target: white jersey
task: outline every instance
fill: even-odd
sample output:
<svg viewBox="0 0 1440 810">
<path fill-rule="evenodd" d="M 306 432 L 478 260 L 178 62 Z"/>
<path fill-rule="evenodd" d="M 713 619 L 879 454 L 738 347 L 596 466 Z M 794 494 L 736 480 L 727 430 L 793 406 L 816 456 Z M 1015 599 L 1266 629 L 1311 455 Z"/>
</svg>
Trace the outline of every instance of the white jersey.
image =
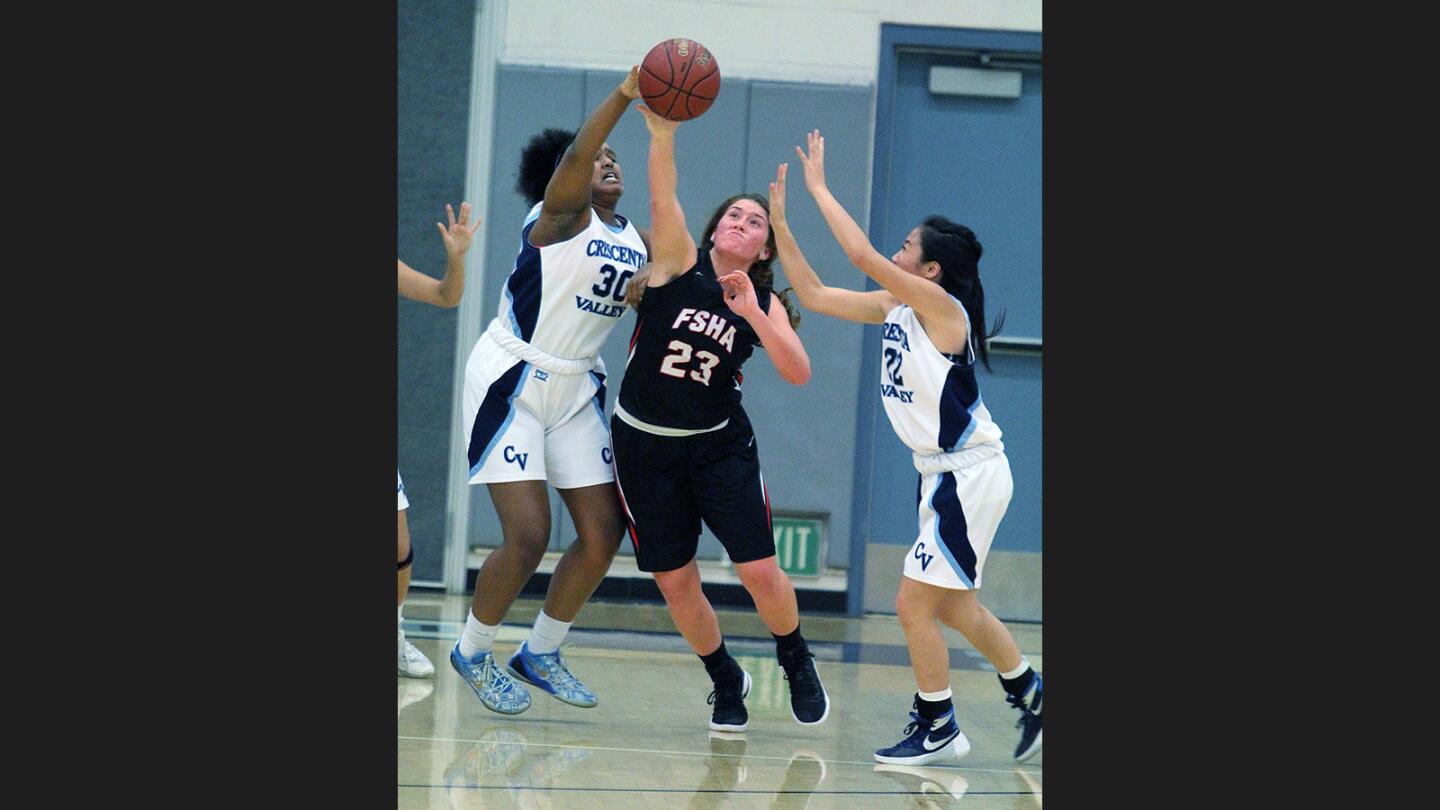
<svg viewBox="0 0 1440 810">
<path fill-rule="evenodd" d="M 967 328 L 967 345 L 964 355 L 954 357 L 941 353 L 930 340 L 911 307 L 902 304 L 888 312 L 883 325 L 882 358 L 880 389 L 886 413 L 898 438 L 914 452 L 917 468 L 929 473 L 931 467 L 956 467 L 942 459 L 926 459 L 939 454 L 956 454 L 960 451 L 987 444 L 999 445 L 1001 433 L 981 399 L 974 368 L 976 354 L 973 347 L 978 339 L 973 328 Z M 938 461 L 938 465 L 923 462 Z"/>
<path fill-rule="evenodd" d="M 644 242 L 633 224 L 617 214 L 621 227 L 608 226 L 592 208 L 589 225 L 570 239 L 538 248 L 530 244 L 528 237 L 540 214 L 543 203 L 537 203 L 530 211 L 523 225 L 520 251 L 503 289 L 497 320 L 504 329 L 542 352 L 561 358 L 581 359 L 597 356 L 608 335 L 625 312 L 624 293 L 630 279 L 647 260 Z"/>
</svg>

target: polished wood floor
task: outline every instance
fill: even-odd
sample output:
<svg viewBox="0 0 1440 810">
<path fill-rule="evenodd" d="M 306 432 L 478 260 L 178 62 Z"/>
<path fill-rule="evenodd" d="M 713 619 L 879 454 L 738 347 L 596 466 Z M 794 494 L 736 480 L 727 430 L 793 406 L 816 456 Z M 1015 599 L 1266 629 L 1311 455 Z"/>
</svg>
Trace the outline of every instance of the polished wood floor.
<svg viewBox="0 0 1440 810">
<path fill-rule="evenodd" d="M 563 648 L 572 671 L 599 696 L 597 708 L 576 709 L 532 689 L 533 707 L 519 716 L 505 717 L 486 710 L 448 664 L 448 652 L 462 630 L 469 598 L 416 592 L 406 604 L 406 635 L 437 665 L 433 679 L 398 678 L 398 807 L 405 808 L 870 808 L 949 807 L 1030 808 L 1042 806 L 1043 752 L 1023 764 L 1013 761 L 1018 713 L 1007 705 L 993 669 L 955 632 L 947 630 L 957 717 L 973 748 L 961 760 L 912 768 L 879 765 L 871 753 L 900 739 L 915 688 L 900 627 L 892 615 L 857 619 L 802 615 L 802 624 L 833 706 L 828 720 L 817 728 L 798 725 L 790 714 L 786 684 L 774 657 L 774 644 L 752 610 L 718 610 L 728 647 L 753 677 L 748 731 L 736 735 L 708 731 L 708 678 L 659 605 L 592 603 L 579 616 Z M 524 638 L 541 603 L 523 599 L 514 606 L 496 644 L 497 656 L 508 657 Z M 1043 671 L 1040 624 L 1010 623 L 1023 653 Z"/>
</svg>

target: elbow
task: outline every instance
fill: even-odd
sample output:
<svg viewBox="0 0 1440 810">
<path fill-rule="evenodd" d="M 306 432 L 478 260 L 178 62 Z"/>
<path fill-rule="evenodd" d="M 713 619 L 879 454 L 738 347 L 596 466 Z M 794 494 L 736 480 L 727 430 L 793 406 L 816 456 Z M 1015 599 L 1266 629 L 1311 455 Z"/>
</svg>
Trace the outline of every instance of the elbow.
<svg viewBox="0 0 1440 810">
<path fill-rule="evenodd" d="M 846 251 L 847 259 L 856 267 L 863 270 L 865 261 L 869 254 L 868 245 L 864 246 L 847 246 Z"/>
<path fill-rule="evenodd" d="M 811 378 L 811 370 L 808 362 L 801 366 L 790 370 L 782 376 L 789 383 L 796 386 L 802 386 L 808 383 Z"/>
</svg>

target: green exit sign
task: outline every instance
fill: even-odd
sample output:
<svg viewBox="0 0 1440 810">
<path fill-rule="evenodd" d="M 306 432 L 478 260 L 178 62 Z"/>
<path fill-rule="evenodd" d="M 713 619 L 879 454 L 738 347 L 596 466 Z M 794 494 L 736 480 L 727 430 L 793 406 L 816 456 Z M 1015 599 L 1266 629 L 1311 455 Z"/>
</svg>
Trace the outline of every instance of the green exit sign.
<svg viewBox="0 0 1440 810">
<path fill-rule="evenodd" d="M 774 539 L 779 567 L 791 576 L 816 577 L 820 575 L 822 551 L 822 523 L 819 519 L 782 517 L 772 518 Z"/>
</svg>

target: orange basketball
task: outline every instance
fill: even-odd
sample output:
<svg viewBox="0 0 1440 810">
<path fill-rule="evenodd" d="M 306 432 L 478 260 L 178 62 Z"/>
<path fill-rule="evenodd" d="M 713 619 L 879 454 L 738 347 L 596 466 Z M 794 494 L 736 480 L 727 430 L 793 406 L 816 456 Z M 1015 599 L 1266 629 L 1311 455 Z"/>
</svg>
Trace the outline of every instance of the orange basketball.
<svg viewBox="0 0 1440 810">
<path fill-rule="evenodd" d="M 691 39 L 677 38 L 662 41 L 648 52 L 641 63 L 638 78 L 639 89 L 644 103 L 656 114 L 673 121 L 685 121 L 699 116 L 709 109 L 718 95 L 721 79 L 717 61 L 703 45 Z"/>
</svg>

